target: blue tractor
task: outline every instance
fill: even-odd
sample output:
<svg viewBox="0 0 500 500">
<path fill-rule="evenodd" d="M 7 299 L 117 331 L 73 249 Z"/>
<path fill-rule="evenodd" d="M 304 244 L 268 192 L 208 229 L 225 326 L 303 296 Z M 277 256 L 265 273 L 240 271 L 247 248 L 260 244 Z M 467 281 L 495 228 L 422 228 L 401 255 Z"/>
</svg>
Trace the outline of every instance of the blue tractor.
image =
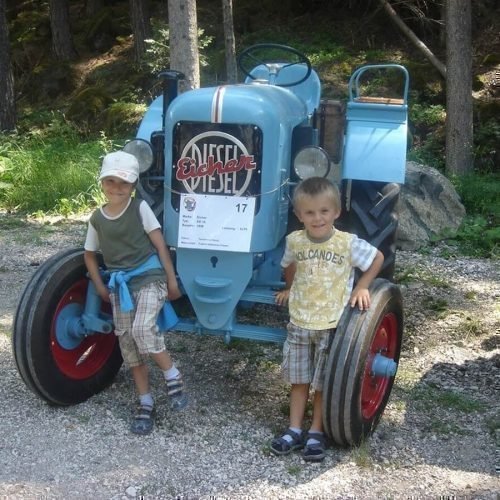
<svg viewBox="0 0 500 500">
<path fill-rule="evenodd" d="M 397 219 L 394 210 L 404 178 L 406 157 L 408 73 L 404 67 L 395 64 L 362 66 L 351 76 L 347 104 L 322 99 L 320 79 L 305 54 L 284 45 L 258 44 L 244 50 L 237 61 L 245 79 L 243 83 L 196 89 L 178 95 L 177 88 L 181 73 L 171 70 L 163 72 L 164 91 L 148 108 L 135 137 L 123 149 L 137 156 L 142 170 L 136 194 L 149 203 L 163 225 L 164 236 L 173 253 L 177 273 L 189 307 L 177 308 L 176 332 L 221 335 L 227 343 L 237 338 L 283 343 L 286 329 L 238 323 L 238 305 L 274 304 L 274 292 L 284 285 L 280 265 L 286 235 L 299 227 L 289 201 L 295 185 L 307 176 L 327 176 L 339 185 L 342 195 L 342 214 L 338 222 L 341 229 L 355 233 L 379 248 L 385 255 L 384 267 L 372 286 L 372 306 L 366 313 L 347 307 L 331 342 L 324 393 L 324 424 L 329 437 L 341 447 L 357 444 L 374 430 L 389 398 L 397 368 L 402 341 L 403 317 L 401 293 L 393 281 Z M 101 302 L 86 274 L 82 248 L 72 248 L 51 257 L 36 270 L 21 296 L 14 322 L 13 349 L 19 373 L 29 389 L 52 405 L 78 404 L 110 385 L 122 363 L 109 308 Z M 380 73 L 389 74 L 392 85 L 378 85 Z"/>
</svg>

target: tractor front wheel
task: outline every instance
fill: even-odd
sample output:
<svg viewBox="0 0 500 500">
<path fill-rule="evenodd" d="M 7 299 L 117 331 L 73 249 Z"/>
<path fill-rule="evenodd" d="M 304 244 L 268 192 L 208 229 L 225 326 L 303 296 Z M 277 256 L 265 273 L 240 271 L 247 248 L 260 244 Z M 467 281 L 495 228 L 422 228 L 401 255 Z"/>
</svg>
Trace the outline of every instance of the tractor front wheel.
<svg viewBox="0 0 500 500">
<path fill-rule="evenodd" d="M 73 248 L 57 254 L 40 266 L 26 286 L 16 312 L 13 334 L 13 348 L 15 361 L 22 379 L 33 392 L 51 404 L 64 406 L 80 403 L 107 387 L 113 380 L 121 365 L 122 360 L 117 339 L 112 332 L 107 334 L 96 333 L 85 336 L 77 345 L 63 347 L 58 341 L 56 334 L 57 319 L 63 317 L 65 321 L 68 314 L 78 318 L 84 310 L 88 283 L 82 248 Z M 102 314 L 110 314 L 109 304 L 102 304 Z"/>
<path fill-rule="evenodd" d="M 403 325 L 402 297 L 398 287 L 384 279 L 376 279 L 370 288 L 371 298 L 371 307 L 363 313 L 356 308 L 347 307 L 339 323 L 331 345 L 325 373 L 325 384 L 323 390 L 323 420 L 325 431 L 334 442 L 341 446 L 359 445 L 375 429 L 381 417 L 389 397 L 394 381 L 395 372 L 401 349 Z"/>
</svg>

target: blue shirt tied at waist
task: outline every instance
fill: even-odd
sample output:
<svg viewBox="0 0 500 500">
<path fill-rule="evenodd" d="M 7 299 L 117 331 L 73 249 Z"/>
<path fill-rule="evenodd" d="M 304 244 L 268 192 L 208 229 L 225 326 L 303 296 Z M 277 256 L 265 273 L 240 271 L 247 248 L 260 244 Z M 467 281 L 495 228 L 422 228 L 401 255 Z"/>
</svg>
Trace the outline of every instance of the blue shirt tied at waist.
<svg viewBox="0 0 500 500">
<path fill-rule="evenodd" d="M 109 289 L 114 292 L 118 289 L 120 308 L 123 312 L 128 312 L 134 309 L 133 301 L 129 290 L 127 284 L 132 278 L 153 269 L 163 268 L 161 263 L 157 254 L 154 254 L 142 264 L 132 269 L 124 271 L 116 271 L 111 273 L 108 285 Z M 170 329 L 178 323 L 178 318 L 170 302 L 166 301 L 162 309 L 159 314 L 157 321 L 157 325 L 162 332 Z"/>
</svg>

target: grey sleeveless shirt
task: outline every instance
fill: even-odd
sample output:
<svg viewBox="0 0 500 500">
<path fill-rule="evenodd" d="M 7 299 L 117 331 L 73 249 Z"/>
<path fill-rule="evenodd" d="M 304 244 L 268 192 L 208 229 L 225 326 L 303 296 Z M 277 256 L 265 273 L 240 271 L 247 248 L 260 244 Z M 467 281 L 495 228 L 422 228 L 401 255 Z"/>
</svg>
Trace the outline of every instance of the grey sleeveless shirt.
<svg viewBox="0 0 500 500">
<path fill-rule="evenodd" d="M 139 209 L 141 201 L 133 198 L 125 212 L 118 219 L 108 219 L 102 214 L 100 209 L 96 210 L 90 218 L 90 222 L 96 231 L 99 239 L 100 248 L 108 271 L 130 270 L 144 263 L 156 250 L 144 229 Z M 147 284 L 157 281 L 166 281 L 165 269 L 161 268 L 151 270 L 131 279 L 128 283 L 130 291 L 137 291 Z"/>
</svg>

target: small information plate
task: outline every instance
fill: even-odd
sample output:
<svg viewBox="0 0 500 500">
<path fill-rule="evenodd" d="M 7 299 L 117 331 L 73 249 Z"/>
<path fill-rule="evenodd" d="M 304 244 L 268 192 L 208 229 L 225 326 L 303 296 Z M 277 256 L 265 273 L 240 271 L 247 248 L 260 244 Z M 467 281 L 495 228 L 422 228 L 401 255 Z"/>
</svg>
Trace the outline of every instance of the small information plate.
<svg viewBox="0 0 500 500">
<path fill-rule="evenodd" d="M 184 248 L 207 249 L 238 252 L 248 252 L 250 248 L 254 217 L 255 203 L 255 198 L 251 197 L 223 196 L 196 194 L 182 194 L 180 202 L 178 239 L 178 247 Z"/>
</svg>

